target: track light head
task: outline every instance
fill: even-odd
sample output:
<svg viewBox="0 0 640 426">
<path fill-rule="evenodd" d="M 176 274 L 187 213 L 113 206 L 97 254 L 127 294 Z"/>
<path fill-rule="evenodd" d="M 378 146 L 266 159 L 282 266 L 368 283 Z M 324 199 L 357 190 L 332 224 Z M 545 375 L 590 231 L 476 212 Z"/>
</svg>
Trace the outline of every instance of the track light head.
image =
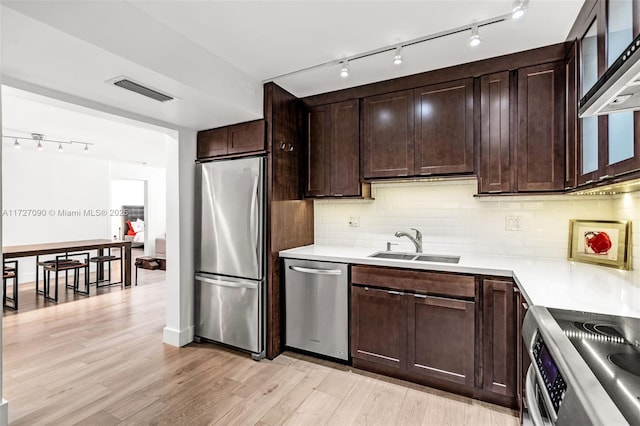
<svg viewBox="0 0 640 426">
<path fill-rule="evenodd" d="M 62 143 L 59 143 L 57 150 L 57 151 L 61 153 L 65 150 L 64 149 L 62 145 Z"/>
<path fill-rule="evenodd" d="M 21 147 L 21 146 L 17 138 L 15 138 L 14 141 L 13 147 L 16 149 L 20 149 Z"/>
<path fill-rule="evenodd" d="M 85 144 L 85 145 L 83 149 L 83 153 L 88 154 L 89 152 L 88 144 Z"/>
<path fill-rule="evenodd" d="M 42 141 L 38 141 L 37 147 L 36 148 L 38 151 L 42 151 L 43 150 L 43 146 L 41 142 Z"/>
<path fill-rule="evenodd" d="M 524 15 L 527 8 L 528 2 L 527 0 L 515 0 L 512 7 L 512 19 L 519 19 Z"/>
<path fill-rule="evenodd" d="M 478 26 L 477 25 L 472 27 L 472 34 L 471 34 L 469 42 L 470 46 L 474 47 L 480 45 L 481 41 L 479 34 Z"/>
<path fill-rule="evenodd" d="M 393 62 L 395 65 L 399 65 L 402 64 L 403 60 L 403 50 L 402 46 L 398 46 L 395 51 L 394 59 Z"/>
<path fill-rule="evenodd" d="M 340 72 L 340 76 L 343 78 L 347 78 L 349 75 L 349 63 L 347 60 L 343 60 Z"/>
</svg>

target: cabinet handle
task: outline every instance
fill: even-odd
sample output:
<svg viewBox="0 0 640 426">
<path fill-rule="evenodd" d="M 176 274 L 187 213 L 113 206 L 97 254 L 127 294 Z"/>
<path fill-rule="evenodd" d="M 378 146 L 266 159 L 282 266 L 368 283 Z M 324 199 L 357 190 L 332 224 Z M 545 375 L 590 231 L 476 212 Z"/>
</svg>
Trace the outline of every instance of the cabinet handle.
<svg viewBox="0 0 640 426">
<path fill-rule="evenodd" d="M 401 173 L 403 174 L 398 174 L 395 176 L 401 177 L 408 176 L 408 174 L 406 173 Z"/>
<path fill-rule="evenodd" d="M 589 184 L 594 182 L 596 180 L 592 179 L 591 179 L 587 181 L 586 180 L 585 184 Z"/>
<path fill-rule="evenodd" d="M 528 310 L 529 309 L 529 305 L 525 302 L 524 303 L 523 301 L 522 306 L 525 310 Z"/>
<path fill-rule="evenodd" d="M 336 197 L 341 197 L 344 195 L 342 194 L 332 194 Z"/>
<path fill-rule="evenodd" d="M 599 176 L 599 180 L 604 180 L 602 179 L 610 178 L 611 176 L 607 174 L 608 175 L 604 175 L 600 177 Z"/>
<path fill-rule="evenodd" d="M 413 294 L 413 295 L 415 298 L 426 299 L 427 297 L 427 295 L 417 294 Z"/>
<path fill-rule="evenodd" d="M 491 190 L 487 192 L 490 194 L 502 193 L 502 191 L 500 190 Z"/>
<path fill-rule="evenodd" d="M 521 293 L 521 292 L 517 286 L 514 286 L 514 293 Z"/>
<path fill-rule="evenodd" d="M 403 295 L 404 293 L 397 291 L 387 290 L 388 294 L 395 295 Z"/>
</svg>

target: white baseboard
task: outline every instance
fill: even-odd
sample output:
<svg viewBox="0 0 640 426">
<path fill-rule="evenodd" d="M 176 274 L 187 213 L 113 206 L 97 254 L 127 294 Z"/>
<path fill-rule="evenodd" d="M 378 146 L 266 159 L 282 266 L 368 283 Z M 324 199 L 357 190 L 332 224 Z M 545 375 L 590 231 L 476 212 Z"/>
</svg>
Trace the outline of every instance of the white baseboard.
<svg viewBox="0 0 640 426">
<path fill-rule="evenodd" d="M 186 329 L 180 331 L 176 330 L 166 327 L 163 330 L 163 342 L 170 345 L 177 347 L 181 347 L 186 345 L 192 342 L 194 338 L 194 326 L 191 326 Z"/>
<path fill-rule="evenodd" d="M 9 424 L 8 419 L 8 402 L 7 400 L 3 398 L 1 403 L 0 406 L 0 426 L 6 426 Z"/>
</svg>

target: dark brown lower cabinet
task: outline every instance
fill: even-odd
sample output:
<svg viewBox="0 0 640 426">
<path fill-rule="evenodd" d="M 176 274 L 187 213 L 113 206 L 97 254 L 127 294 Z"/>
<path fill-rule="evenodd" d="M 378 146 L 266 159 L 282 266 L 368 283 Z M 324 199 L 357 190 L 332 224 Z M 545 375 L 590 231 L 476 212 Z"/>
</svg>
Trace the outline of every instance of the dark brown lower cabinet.
<svg viewBox="0 0 640 426">
<path fill-rule="evenodd" d="M 471 301 L 460 300 L 414 294 L 405 296 L 408 302 L 407 363 L 407 369 L 410 374 L 425 377 L 429 377 L 474 387 L 474 368 L 475 358 L 474 354 L 475 336 L 475 303 Z"/>
<path fill-rule="evenodd" d="M 520 388 L 518 369 L 520 363 L 516 355 L 518 340 L 516 307 L 520 306 L 515 299 L 519 294 L 514 291 L 514 284 L 510 279 L 461 274 L 354 265 L 351 271 L 351 354 L 354 367 L 392 376 L 513 408 L 517 407 L 517 392 Z"/>
<path fill-rule="evenodd" d="M 400 292 L 375 289 L 364 287 L 353 286 L 351 293 L 351 327 L 352 357 L 383 366 L 399 370 L 404 369 L 406 363 L 405 356 L 407 321 L 406 308 L 407 302 Z"/>
<path fill-rule="evenodd" d="M 483 283 L 483 349 L 484 353 L 483 374 L 483 389 L 490 392 L 509 397 L 515 396 L 517 366 L 516 361 L 516 319 L 514 313 L 514 284 L 510 281 L 484 278 Z"/>
</svg>

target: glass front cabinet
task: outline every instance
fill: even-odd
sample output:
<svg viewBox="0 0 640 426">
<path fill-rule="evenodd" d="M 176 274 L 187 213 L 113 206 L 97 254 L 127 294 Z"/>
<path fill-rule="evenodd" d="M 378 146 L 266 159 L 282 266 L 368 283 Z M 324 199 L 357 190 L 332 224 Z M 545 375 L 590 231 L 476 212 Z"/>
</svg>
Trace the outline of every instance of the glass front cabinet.
<svg viewBox="0 0 640 426">
<path fill-rule="evenodd" d="M 640 112 L 621 112 L 602 116 L 587 117 L 578 120 L 577 184 L 581 185 L 602 181 L 640 169 Z M 640 7 L 635 0 L 601 0 L 596 3 L 589 15 L 586 28 L 577 42 L 579 71 L 578 92 L 580 98 L 590 90 L 599 78 L 631 42 L 638 33 Z"/>
</svg>

